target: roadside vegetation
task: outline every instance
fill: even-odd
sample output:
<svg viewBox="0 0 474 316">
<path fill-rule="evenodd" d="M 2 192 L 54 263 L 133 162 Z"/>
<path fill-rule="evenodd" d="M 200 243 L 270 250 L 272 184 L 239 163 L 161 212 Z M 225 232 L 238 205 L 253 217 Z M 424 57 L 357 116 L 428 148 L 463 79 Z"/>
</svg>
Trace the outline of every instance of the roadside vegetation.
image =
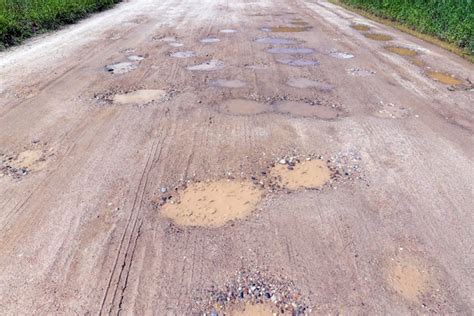
<svg viewBox="0 0 474 316">
<path fill-rule="evenodd" d="M 121 0 L 0 0 L 0 49 L 17 44 L 29 37 L 50 30 L 56 29 L 66 24 L 72 23 L 84 17 L 93 12 L 99 11 L 110 7 Z"/>
<path fill-rule="evenodd" d="M 365 11 L 377 16 L 398 22 L 418 32 L 430 35 L 457 46 L 474 57 L 474 0 L 337 0 L 337 2 Z"/>
</svg>

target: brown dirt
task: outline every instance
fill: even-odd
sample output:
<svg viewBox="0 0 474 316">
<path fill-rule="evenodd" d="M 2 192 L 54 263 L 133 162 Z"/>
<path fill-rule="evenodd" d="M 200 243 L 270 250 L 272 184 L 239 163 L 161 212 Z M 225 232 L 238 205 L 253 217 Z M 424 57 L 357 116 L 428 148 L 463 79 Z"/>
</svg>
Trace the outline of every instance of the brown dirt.
<svg viewBox="0 0 474 316">
<path fill-rule="evenodd" d="M 321 160 L 311 160 L 299 163 L 294 166 L 289 168 L 287 164 L 276 164 L 271 171 L 271 175 L 277 178 L 282 186 L 290 190 L 307 189 L 320 189 L 331 179 L 331 171 L 325 162 Z"/>
</svg>

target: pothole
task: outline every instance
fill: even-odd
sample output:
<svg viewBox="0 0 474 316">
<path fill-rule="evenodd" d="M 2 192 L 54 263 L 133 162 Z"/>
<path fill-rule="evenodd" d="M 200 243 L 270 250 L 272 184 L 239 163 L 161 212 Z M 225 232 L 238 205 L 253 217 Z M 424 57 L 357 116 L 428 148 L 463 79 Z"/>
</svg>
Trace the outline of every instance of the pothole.
<svg viewBox="0 0 474 316">
<path fill-rule="evenodd" d="M 313 49 L 309 48 L 299 48 L 281 47 L 277 47 L 275 48 L 271 48 L 267 50 L 268 53 L 277 54 L 313 54 L 315 51 Z"/>
<path fill-rule="evenodd" d="M 241 88 L 245 86 L 246 84 L 246 82 L 239 80 L 232 80 L 218 79 L 216 80 L 210 81 L 210 84 L 211 86 L 228 88 Z"/>
<path fill-rule="evenodd" d="M 244 218 L 251 214 L 255 209 L 262 199 L 263 193 L 262 189 L 249 182 L 244 182 L 225 180 L 217 180 L 219 181 L 192 183 L 183 190 L 178 192 L 178 196 L 169 200 L 162 206 L 161 211 L 162 215 L 173 220 L 176 224 L 186 226 L 220 227 L 231 221 Z"/>
<path fill-rule="evenodd" d="M 121 62 L 109 65 L 108 65 L 105 67 L 106 71 L 107 71 L 114 74 L 123 74 L 131 71 L 138 68 L 138 65 L 134 63 L 130 62 Z"/>
<path fill-rule="evenodd" d="M 195 55 L 197 54 L 193 51 L 181 51 L 177 52 L 170 54 L 171 57 L 178 58 L 189 58 L 197 56 Z"/>
<path fill-rule="evenodd" d="M 307 189 L 321 189 L 331 178 L 331 171 L 325 161 L 317 159 L 309 160 L 297 163 L 291 162 L 284 160 L 281 161 L 272 168 L 270 172 L 271 176 L 276 177 L 280 185 L 290 190 Z"/>
<path fill-rule="evenodd" d="M 271 109 L 268 104 L 244 99 L 231 99 L 226 101 L 220 105 L 219 110 L 224 113 L 235 115 L 254 115 L 270 111 Z"/>
<path fill-rule="evenodd" d="M 264 44 L 281 45 L 291 45 L 296 44 L 296 41 L 291 39 L 283 38 L 279 38 L 266 37 L 262 38 L 259 38 L 255 40 L 255 42 Z"/>
<path fill-rule="evenodd" d="M 16 155 L 0 155 L 0 174 L 7 175 L 15 179 L 21 179 L 30 173 L 30 172 L 42 170 L 46 165 L 46 157 L 44 151 L 40 149 L 31 149 L 21 152 Z"/>
<path fill-rule="evenodd" d="M 145 57 L 141 55 L 129 55 L 131 56 L 127 56 L 127 59 L 134 62 L 142 61 Z"/>
<path fill-rule="evenodd" d="M 376 72 L 368 69 L 360 68 L 351 68 L 347 70 L 349 74 L 359 77 L 367 77 L 376 74 Z"/>
<path fill-rule="evenodd" d="M 141 90 L 137 90 L 129 93 L 123 94 L 117 94 L 113 96 L 113 103 L 118 104 L 124 105 L 135 104 L 147 104 L 152 102 L 161 100 L 165 97 L 167 93 L 165 90 L 149 89 L 143 89 Z"/>
<path fill-rule="evenodd" d="M 235 33 L 238 31 L 234 29 L 222 29 L 221 31 L 220 29 L 220 33 L 229 34 Z"/>
<path fill-rule="evenodd" d="M 280 112 L 278 113 L 288 114 L 299 117 L 314 117 L 325 120 L 332 120 L 338 118 L 338 112 L 336 108 L 325 106 L 296 101 L 279 101 L 274 104 L 275 111 Z"/>
<path fill-rule="evenodd" d="M 291 21 L 290 24 L 300 26 L 307 26 L 310 24 L 304 21 L 300 21 L 298 20 L 296 21 Z"/>
<path fill-rule="evenodd" d="M 418 54 L 417 51 L 407 48 L 403 47 L 393 46 L 387 46 L 384 48 L 391 52 L 401 56 L 405 56 L 412 57 L 416 56 Z"/>
<path fill-rule="evenodd" d="M 330 52 L 330 56 L 335 58 L 338 59 L 351 59 L 355 56 L 354 55 L 349 53 L 337 51 Z"/>
<path fill-rule="evenodd" d="M 329 92 L 333 90 L 334 86 L 330 84 L 322 82 L 312 80 L 305 78 L 297 77 L 299 78 L 291 78 L 287 81 L 287 85 L 296 88 L 301 89 L 314 88 L 320 91 L 325 92 Z"/>
<path fill-rule="evenodd" d="M 371 28 L 367 25 L 361 24 L 353 24 L 351 25 L 350 26 L 350 27 L 358 31 L 369 31 L 370 29 Z"/>
<path fill-rule="evenodd" d="M 270 32 L 277 33 L 285 33 L 304 32 L 309 30 L 312 28 L 305 26 L 307 27 L 299 26 L 279 26 L 275 27 L 270 27 L 269 30 Z"/>
<path fill-rule="evenodd" d="M 426 71 L 426 75 L 430 78 L 441 83 L 448 85 L 457 85 L 462 83 L 462 81 L 449 74 L 437 71 Z"/>
<path fill-rule="evenodd" d="M 201 64 L 189 66 L 188 65 L 187 69 L 193 71 L 212 71 L 216 70 L 223 69 L 225 65 L 222 61 L 214 59 L 213 59 L 209 61 Z"/>
<path fill-rule="evenodd" d="M 364 36 L 370 39 L 378 41 L 389 41 L 393 39 L 390 35 L 378 33 L 364 33 Z"/>
<path fill-rule="evenodd" d="M 207 44 L 220 42 L 220 39 L 214 37 L 210 37 L 208 38 L 204 38 L 199 41 L 202 43 L 203 43 Z"/>
<path fill-rule="evenodd" d="M 282 64 L 299 67 L 312 66 L 316 66 L 320 64 L 319 61 L 315 60 L 303 59 L 294 59 L 287 58 L 283 59 L 277 59 L 277 62 Z"/>
<path fill-rule="evenodd" d="M 169 46 L 174 47 L 180 47 L 184 46 L 184 44 L 179 42 L 171 42 L 170 41 Z"/>
<path fill-rule="evenodd" d="M 376 110 L 375 115 L 375 116 L 383 118 L 390 118 L 395 119 L 404 118 L 408 117 L 410 113 L 409 109 L 401 106 L 398 106 L 392 103 L 386 103 L 382 101 L 380 101 L 380 108 Z"/>
</svg>

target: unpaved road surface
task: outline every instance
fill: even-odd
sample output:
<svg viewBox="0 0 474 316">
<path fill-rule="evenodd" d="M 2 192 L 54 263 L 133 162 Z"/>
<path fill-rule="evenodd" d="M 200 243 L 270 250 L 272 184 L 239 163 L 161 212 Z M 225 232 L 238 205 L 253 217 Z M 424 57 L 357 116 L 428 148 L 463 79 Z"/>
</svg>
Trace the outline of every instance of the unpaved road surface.
<svg viewBox="0 0 474 316">
<path fill-rule="evenodd" d="M 0 314 L 135 314 L 180 315 L 214 311 L 231 314 L 247 307 L 248 314 L 263 313 L 278 309 L 327 314 L 438 313 L 471 315 L 474 307 L 473 130 L 473 65 L 446 51 L 322 1 L 308 0 L 163 0 L 133 0 L 60 31 L 40 37 L 0 55 Z"/>
</svg>

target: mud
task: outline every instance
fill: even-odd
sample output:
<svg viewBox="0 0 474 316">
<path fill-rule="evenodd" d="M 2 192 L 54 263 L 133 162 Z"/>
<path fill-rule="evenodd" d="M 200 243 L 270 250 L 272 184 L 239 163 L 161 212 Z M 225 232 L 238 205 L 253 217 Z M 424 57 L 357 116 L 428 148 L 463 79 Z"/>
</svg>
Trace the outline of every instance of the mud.
<svg viewBox="0 0 474 316">
<path fill-rule="evenodd" d="M 360 24 L 352 24 L 354 25 L 350 25 L 350 27 L 356 30 L 361 31 L 369 31 L 371 29 L 368 25 Z"/>
<path fill-rule="evenodd" d="M 307 26 L 310 24 L 304 21 L 291 21 L 290 24 L 300 26 Z"/>
<path fill-rule="evenodd" d="M 219 108 L 221 112 L 234 115 L 253 115 L 260 114 L 266 112 L 271 111 L 271 107 L 267 104 L 245 99 L 231 99 L 223 102 Z"/>
<path fill-rule="evenodd" d="M 246 82 L 239 80 L 233 80 L 217 79 L 219 80 L 214 80 L 210 82 L 210 84 L 211 86 L 228 88 L 241 88 L 245 86 L 246 86 Z"/>
<path fill-rule="evenodd" d="M 130 62 L 119 62 L 121 63 L 117 63 L 109 65 L 108 64 L 105 68 L 106 70 L 107 71 L 114 74 L 124 74 L 129 72 L 138 68 L 138 65 L 134 63 Z"/>
<path fill-rule="evenodd" d="M 293 77 L 288 80 L 287 83 L 289 86 L 300 89 L 314 88 L 317 90 L 324 92 L 329 92 L 333 90 L 334 86 L 330 84 L 323 82 L 307 79 L 308 78 Z"/>
<path fill-rule="evenodd" d="M 415 57 L 414 56 L 418 55 L 417 51 L 407 48 L 403 47 L 393 46 L 387 46 L 384 48 L 391 52 L 401 56 Z"/>
<path fill-rule="evenodd" d="M 354 58 L 354 55 L 349 53 L 336 51 L 335 52 L 331 52 L 329 55 L 337 59 L 350 59 Z"/>
<path fill-rule="evenodd" d="M 321 189 L 331 178 L 331 171 L 324 160 L 314 159 L 316 160 L 305 161 L 298 163 L 293 166 L 290 166 L 286 164 L 277 163 L 271 170 L 271 176 L 277 178 L 281 186 L 282 186 L 289 190 L 310 189 Z"/>
<path fill-rule="evenodd" d="M 139 104 L 141 105 L 150 103 L 150 102 L 162 100 L 167 94 L 165 90 L 147 89 L 142 89 L 144 90 L 139 90 L 124 94 L 118 94 L 113 97 L 113 103 L 122 105 L 133 104 Z"/>
<path fill-rule="evenodd" d="M 181 51 L 177 52 L 170 54 L 171 57 L 178 58 L 189 58 L 197 56 L 195 55 L 197 54 L 193 51 Z"/>
<path fill-rule="evenodd" d="M 210 38 L 204 38 L 200 40 L 201 43 L 210 44 L 220 42 L 220 39 L 212 37 Z"/>
<path fill-rule="evenodd" d="M 255 40 L 255 42 L 264 44 L 281 45 L 291 45 L 296 44 L 296 41 L 292 39 L 282 38 L 275 38 L 269 37 L 265 37 L 263 38 L 259 38 Z"/>
<path fill-rule="evenodd" d="M 426 71 L 426 75 L 430 78 L 436 81 L 446 85 L 458 85 L 462 83 L 462 81 L 449 74 L 437 71 Z"/>
<path fill-rule="evenodd" d="M 277 33 L 287 33 L 304 32 L 308 31 L 312 28 L 308 27 L 294 26 L 295 27 L 289 26 L 279 26 L 277 27 L 272 27 L 270 28 L 270 32 Z"/>
<path fill-rule="evenodd" d="M 161 209 L 161 214 L 179 225 L 186 226 L 218 227 L 224 225 L 231 221 L 242 219 L 250 215 L 261 201 L 263 193 L 261 189 L 250 182 L 244 182 L 225 180 L 217 180 L 219 181 L 207 182 L 193 183 L 179 193 L 178 197 L 165 204 Z"/>
<path fill-rule="evenodd" d="M 316 52 L 313 49 L 309 48 L 297 48 L 279 47 L 275 47 L 277 48 L 272 48 L 267 50 L 268 53 L 275 54 L 312 54 Z"/>
<path fill-rule="evenodd" d="M 334 108 L 326 106 L 318 105 L 313 105 L 308 103 L 295 101 L 281 101 L 277 102 L 273 105 L 276 112 L 287 114 L 298 117 L 314 117 L 319 119 L 328 120 L 332 120 L 338 118 L 338 111 Z"/>
<path fill-rule="evenodd" d="M 299 67 L 313 66 L 317 66 L 320 65 L 319 61 L 315 60 L 299 59 L 290 59 L 287 58 L 283 59 L 278 59 L 277 62 L 282 64 Z"/>
<path fill-rule="evenodd" d="M 390 35 L 383 34 L 377 33 L 364 33 L 364 36 L 370 39 L 377 41 L 389 41 L 393 39 Z"/>
<path fill-rule="evenodd" d="M 187 69 L 193 71 L 213 71 L 222 69 L 226 66 L 225 65 L 222 61 L 214 59 L 213 59 L 209 61 L 201 64 L 189 66 L 188 65 Z"/>
</svg>

